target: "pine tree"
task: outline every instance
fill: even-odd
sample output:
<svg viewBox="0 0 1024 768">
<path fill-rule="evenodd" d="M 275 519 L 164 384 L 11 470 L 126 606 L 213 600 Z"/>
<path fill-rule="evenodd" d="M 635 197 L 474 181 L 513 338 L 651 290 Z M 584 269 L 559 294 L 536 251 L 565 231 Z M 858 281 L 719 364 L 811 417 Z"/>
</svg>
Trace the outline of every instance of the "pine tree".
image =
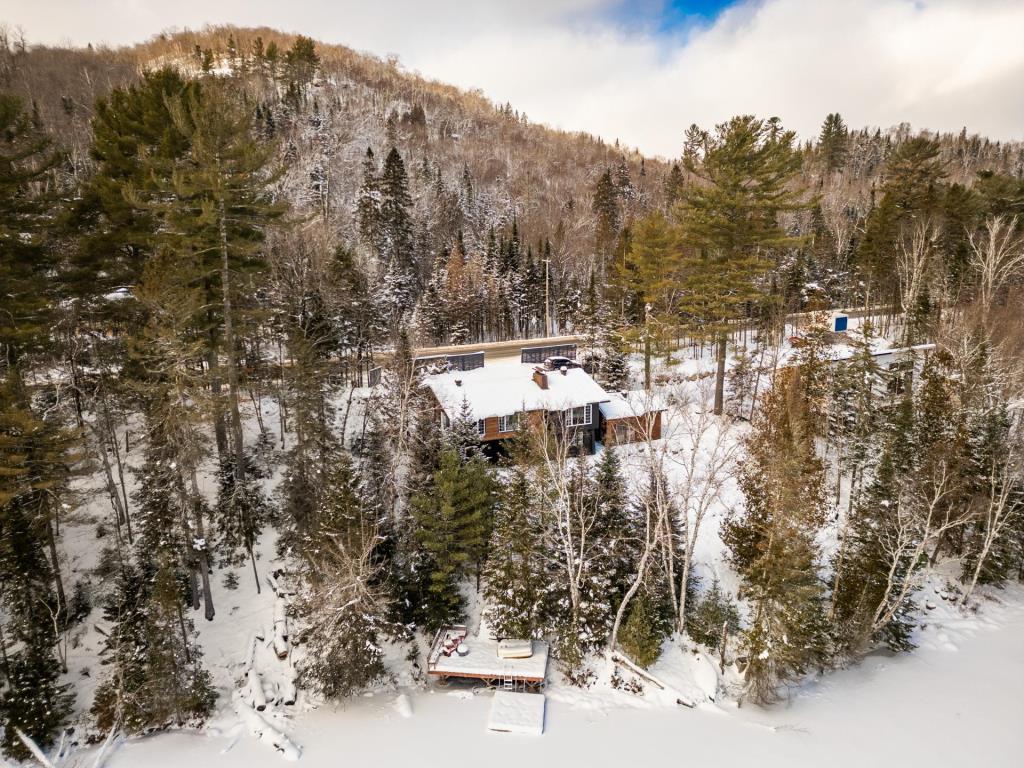
<svg viewBox="0 0 1024 768">
<path fill-rule="evenodd" d="M 315 516 L 302 549 L 303 590 L 296 604 L 296 612 L 303 625 L 304 653 L 298 665 L 299 681 L 329 699 L 340 699 L 353 695 L 384 676 L 383 652 L 379 635 L 395 631 L 387 618 L 391 610 L 389 597 L 383 584 L 383 565 L 378 549 L 382 543 L 381 521 L 374 508 L 365 506 L 360 480 L 347 454 L 341 451 L 322 479 Z"/>
<path fill-rule="evenodd" d="M 723 534 L 732 562 L 743 579 L 743 595 L 751 606 L 751 620 L 744 634 L 744 647 L 748 660 L 744 674 L 746 695 L 760 702 L 774 701 L 779 684 L 799 678 L 813 665 L 823 663 L 826 651 L 825 617 L 823 607 L 824 592 L 817 571 L 819 566 L 816 534 L 824 522 L 824 469 L 815 452 L 811 420 L 799 367 L 778 371 L 771 390 L 766 395 L 747 446 L 748 458 L 739 481 L 745 497 L 744 511 L 729 518 Z"/>
<path fill-rule="evenodd" d="M 429 488 L 411 499 L 411 510 L 417 526 L 416 539 L 429 557 L 429 583 L 425 619 L 429 627 L 434 628 L 459 618 L 464 610 L 457 579 L 481 563 L 489 536 L 492 503 L 490 481 L 481 459 L 475 458 L 463 465 L 455 451 L 448 448 L 442 453 L 440 463 Z"/>
<path fill-rule="evenodd" d="M 616 278 L 624 294 L 624 307 L 635 307 L 637 323 L 643 325 L 632 334 L 643 339 L 645 353 L 645 388 L 650 388 L 650 364 L 653 344 L 666 340 L 676 325 L 678 308 L 676 304 L 679 293 L 683 255 L 677 234 L 667 218 L 658 210 L 637 221 L 632 229 L 628 249 L 624 250 L 622 263 L 616 265 Z"/>
<path fill-rule="evenodd" d="M 27 760 L 32 756 L 17 735 L 16 729 L 22 731 L 40 747 L 45 748 L 53 744 L 54 734 L 70 715 L 73 699 L 69 684 L 60 683 L 60 667 L 54 663 L 51 645 L 38 643 L 43 638 L 35 638 L 21 650 L 8 659 L 8 685 L 0 702 L 0 713 L 3 717 L 4 735 L 0 745 L 6 755 L 19 760 Z"/>
<path fill-rule="evenodd" d="M 172 568 L 160 563 L 154 576 L 147 604 L 145 633 L 147 678 L 144 693 L 149 723 L 160 726 L 171 724 L 181 725 L 200 722 L 212 712 L 216 697 L 209 674 L 201 665 L 201 652 L 191 620 L 183 613 L 181 584 L 175 576 Z"/>
<path fill-rule="evenodd" d="M 374 154 L 371 148 L 367 148 L 362 166 L 363 178 L 357 199 L 356 207 L 360 236 L 364 243 L 378 256 L 383 252 L 384 245 L 382 239 L 381 226 L 381 191 L 377 165 Z"/>
<path fill-rule="evenodd" d="M 693 640 L 713 650 L 719 650 L 723 634 L 727 636 L 735 635 L 739 630 L 741 625 L 739 611 L 735 604 L 722 589 L 719 580 L 715 578 L 710 587 L 698 598 L 687 603 L 692 606 L 686 625 L 686 631 Z"/>
<path fill-rule="evenodd" d="M 592 202 L 592 209 L 597 218 L 597 230 L 595 236 L 595 251 L 599 258 L 599 264 L 603 273 L 622 226 L 620 204 L 621 190 L 616 184 L 610 169 L 606 169 L 595 184 Z"/>
<path fill-rule="evenodd" d="M 900 145 L 889 160 L 881 201 L 871 211 L 866 221 L 864 235 L 858 242 L 854 260 L 856 267 L 866 279 L 869 295 L 876 290 L 880 292 L 873 295 L 879 299 L 900 302 L 899 285 L 895 272 L 896 260 L 892 256 L 899 250 L 901 242 L 912 236 L 915 227 L 925 224 L 929 216 L 936 214 L 942 195 L 945 173 L 937 142 L 925 137 L 916 137 Z"/>
<path fill-rule="evenodd" d="M 500 489 L 488 558 L 484 574 L 485 619 L 496 637 L 537 638 L 542 636 L 548 619 L 549 583 L 545 576 L 547 559 L 543 550 L 543 516 L 538 507 L 529 467 L 517 460 L 509 469 Z M 518 450 L 512 451 L 517 458 L 525 458 L 521 439 Z"/>
<path fill-rule="evenodd" d="M 665 627 L 665 622 L 658 616 L 657 611 L 646 591 L 641 590 L 630 603 L 629 615 L 619 634 L 619 640 L 625 653 L 635 662 L 646 669 L 660 657 L 662 643 L 668 634 Z"/>
<path fill-rule="evenodd" d="M 309 84 L 313 78 L 320 61 L 319 56 L 316 52 L 315 43 L 311 38 L 299 35 L 294 41 L 290 49 L 285 52 L 284 59 L 286 70 L 291 81 L 301 87 Z"/>
<path fill-rule="evenodd" d="M 152 251 L 159 222 L 153 211 L 135 204 L 123 193 L 126 188 L 143 197 L 148 196 L 161 179 L 169 179 L 174 167 L 187 153 L 191 141 L 175 126 L 168 103 L 200 88 L 197 83 L 186 81 L 176 69 L 165 68 L 145 73 L 138 83 L 115 89 L 97 102 L 92 123 L 92 144 L 90 152 L 97 164 L 96 173 L 88 179 L 62 222 L 74 237 L 75 245 L 66 277 L 73 293 L 103 304 L 101 315 L 117 317 L 127 309 L 121 301 L 105 302 L 102 298 L 117 288 L 137 284 L 145 260 Z"/>
<path fill-rule="evenodd" d="M 247 470 L 239 402 L 241 386 L 238 359 L 241 344 L 237 330 L 245 297 L 242 286 L 252 287 L 254 280 L 240 281 L 239 273 L 257 274 L 263 265 L 258 249 L 267 225 L 283 212 L 282 205 L 270 201 L 266 191 L 274 176 L 268 172 L 272 147 L 261 145 L 253 137 L 251 113 L 221 86 L 208 82 L 202 90 L 169 103 L 174 125 L 191 142 L 188 155 L 158 187 L 159 198 L 150 205 L 166 224 L 160 239 L 172 254 L 201 253 L 200 271 L 192 276 L 208 298 L 195 323 L 206 331 L 209 359 L 214 362 L 224 350 L 227 363 L 227 421 L 231 458 L 221 455 L 225 471 L 231 471 L 231 480 L 222 482 L 221 527 L 230 546 L 243 548 L 255 567 L 254 545 L 263 515 L 263 497 Z M 220 418 L 220 397 L 213 398 Z M 182 266 L 195 264 L 182 258 Z"/>
<path fill-rule="evenodd" d="M 751 305 L 764 300 L 766 291 L 762 280 L 773 264 L 766 256 L 773 250 L 794 245 L 800 241 L 782 229 L 778 215 L 805 207 L 802 191 L 791 184 L 801 166 L 801 156 L 794 147 L 795 133 L 783 130 L 777 119 L 761 120 L 742 115 L 718 126 L 713 134 L 693 128 L 688 134 L 687 150 L 684 159 L 686 169 L 701 182 L 688 185 L 676 209 L 683 243 L 692 251 L 684 263 L 686 277 L 682 285 L 681 308 L 685 317 L 709 335 L 717 344 L 717 368 L 714 412 L 717 416 L 723 412 L 727 324 L 748 312 Z"/>
<path fill-rule="evenodd" d="M 913 647 L 911 640 L 913 604 L 910 593 L 893 608 L 891 618 L 877 631 L 875 625 L 877 607 L 885 603 L 892 586 L 904 584 L 911 564 L 898 554 L 894 559 L 887 544 L 894 531 L 896 507 L 898 503 L 900 478 L 912 471 L 913 442 L 909 438 L 913 415 L 912 400 L 907 396 L 888 414 L 881 456 L 871 470 L 871 479 L 848 519 L 842 543 L 842 559 L 836 558 L 833 568 L 838 570 L 832 604 L 834 631 L 839 649 L 857 655 L 877 642 L 883 642 L 893 651 L 905 651 Z"/>
<path fill-rule="evenodd" d="M 4 611 L 3 643 L 12 643 L 18 650 L 12 655 L 4 649 L 5 671 L 9 684 L 0 700 L 0 714 L 6 726 L 2 746 L 4 753 L 19 759 L 29 757 L 14 729 L 19 728 L 44 748 L 52 743 L 54 733 L 70 712 L 71 701 L 65 685 L 58 683 L 62 665 L 55 653 L 56 638 L 54 616 L 61 623 L 62 604 L 53 592 L 53 573 L 46 557 L 37 519 L 41 488 L 35 487 L 40 480 L 33 462 L 33 451 L 26 446 L 25 435 L 38 434 L 41 427 L 12 390 L 12 383 L 8 381 L 0 393 L 0 462 L 5 470 L 0 475 L 0 595 Z"/>
<path fill-rule="evenodd" d="M 51 151 L 49 138 L 24 110 L 22 102 L 11 94 L 0 94 L 0 196 L 0 293 L 3 297 L 3 310 L 0 314 L 0 348 L 7 366 L 14 367 L 23 355 L 49 346 L 52 290 L 52 271 L 55 265 L 54 253 L 46 244 L 46 234 L 51 228 L 52 202 L 37 192 L 59 158 Z"/>
<path fill-rule="evenodd" d="M 473 418 L 472 411 L 467 399 L 464 397 L 447 433 L 445 441 L 448 447 L 455 451 L 463 462 L 478 454 L 480 449 L 480 434 L 478 428 L 478 420 Z"/>
<path fill-rule="evenodd" d="M 418 293 L 418 278 L 413 236 L 412 201 L 409 191 L 407 174 L 403 160 L 396 148 L 392 147 L 385 160 L 380 180 L 380 249 L 379 256 L 384 268 L 382 301 L 392 324 L 396 324 L 413 306 Z"/>
<path fill-rule="evenodd" d="M 830 171 L 841 170 L 845 164 L 847 152 L 848 130 L 841 116 L 837 113 L 831 113 L 826 116 L 821 129 L 818 142 L 818 149 L 825 162 L 826 170 Z"/>
<path fill-rule="evenodd" d="M 109 675 L 98 685 L 91 711 L 100 730 L 107 731 L 116 726 L 122 727 L 129 733 L 140 732 L 151 723 L 146 693 L 147 671 L 147 621 L 146 614 L 147 588 L 144 576 L 127 561 L 120 567 L 114 591 L 104 606 L 103 616 L 108 625 L 100 655 L 102 664 L 110 668 Z"/>
<path fill-rule="evenodd" d="M 664 192 L 666 212 L 671 211 L 677 202 L 680 200 L 685 182 L 679 164 L 674 162 L 666 179 Z"/>
</svg>

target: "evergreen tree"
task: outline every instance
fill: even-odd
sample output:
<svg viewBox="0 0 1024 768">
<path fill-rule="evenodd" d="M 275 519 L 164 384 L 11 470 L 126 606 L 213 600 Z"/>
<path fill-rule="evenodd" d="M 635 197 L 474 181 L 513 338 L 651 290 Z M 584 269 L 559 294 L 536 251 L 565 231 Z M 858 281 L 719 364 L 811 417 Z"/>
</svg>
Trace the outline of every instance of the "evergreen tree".
<svg viewBox="0 0 1024 768">
<path fill-rule="evenodd" d="M 0 702 L 0 713 L 3 717 L 4 735 L 0 745 L 6 755 L 19 760 L 27 760 L 32 756 L 17 735 L 16 729 L 22 731 L 40 747 L 45 748 L 53 744 L 54 734 L 70 715 L 73 701 L 69 685 L 60 682 L 60 668 L 54 662 L 51 646 L 37 643 L 42 638 L 34 638 L 34 642 L 25 645 L 23 649 L 8 659 L 8 685 Z"/>
<path fill-rule="evenodd" d="M 413 307 L 418 291 L 418 277 L 413 235 L 412 202 L 408 186 L 408 179 L 403 159 L 393 146 L 385 160 L 380 180 L 380 209 L 379 218 L 381 250 L 378 254 L 384 269 L 382 301 L 392 323 L 396 323 Z"/>
<path fill-rule="evenodd" d="M 800 242 L 781 228 L 778 215 L 805 207 L 802 191 L 791 183 L 800 169 L 801 157 L 794 147 L 795 133 L 783 130 L 777 119 L 761 120 L 742 115 L 718 126 L 713 134 L 698 129 L 690 130 L 684 160 L 687 171 L 696 175 L 700 183 L 688 185 L 676 209 L 683 243 L 692 251 L 684 263 L 686 277 L 682 285 L 681 308 L 685 317 L 713 338 L 717 346 L 717 368 L 714 412 L 717 416 L 723 412 L 727 324 L 747 313 L 752 305 L 764 300 L 766 291 L 763 279 L 773 263 L 766 257 L 770 252 Z"/>
<path fill-rule="evenodd" d="M 739 611 L 735 604 L 723 590 L 716 577 L 708 590 L 697 599 L 687 602 L 692 608 L 686 624 L 686 631 L 693 640 L 714 650 L 719 650 L 724 632 L 727 636 L 736 634 L 741 627 Z"/>
<path fill-rule="evenodd" d="M 294 41 L 290 49 L 285 52 L 284 59 L 286 70 L 291 81 L 300 87 L 307 85 L 312 81 L 320 61 L 319 55 L 316 53 L 315 42 L 310 38 L 299 34 Z"/>
<path fill-rule="evenodd" d="M 893 557 L 886 543 L 895 531 L 900 476 L 912 471 L 912 444 L 908 437 L 913 413 L 911 399 L 905 398 L 889 415 L 881 456 L 872 471 L 872 478 L 848 520 L 842 543 L 842 559 L 836 559 L 832 566 L 839 571 L 832 600 L 834 631 L 839 649 L 849 653 L 860 653 L 875 642 L 883 642 L 893 651 L 905 651 L 913 647 L 911 640 L 913 604 L 910 593 L 893 608 L 891 617 L 878 631 L 874 629 L 878 607 L 885 603 L 893 585 L 901 585 L 907 578 L 910 565 L 902 556 Z"/>
<path fill-rule="evenodd" d="M 425 619 L 429 627 L 434 628 L 459 618 L 464 610 L 457 579 L 474 566 L 481 564 L 489 535 L 492 502 L 490 480 L 481 459 L 472 459 L 463 466 L 455 450 L 447 449 L 442 453 L 439 468 L 434 474 L 430 487 L 411 499 L 412 513 L 417 526 L 416 538 L 429 557 L 429 581 Z"/>
<path fill-rule="evenodd" d="M 597 218 L 597 230 L 595 236 L 595 251 L 599 258 L 599 263 L 603 271 L 609 259 L 622 225 L 620 205 L 621 189 L 617 186 L 610 169 L 606 169 L 595 184 L 592 203 L 592 209 Z"/>
<path fill-rule="evenodd" d="M 624 252 L 622 264 L 617 264 L 617 279 L 624 293 L 624 307 L 635 307 L 635 321 L 643 326 L 634 331 L 634 337 L 638 336 L 643 339 L 645 358 L 645 388 L 650 388 L 650 369 L 652 344 L 668 341 L 670 333 L 677 325 L 677 301 L 681 284 L 681 269 L 683 256 L 677 234 L 667 218 L 658 210 L 637 221 L 632 230 L 628 248 Z"/>
<path fill-rule="evenodd" d="M 145 695 L 146 709 L 150 724 L 159 726 L 200 722 L 212 712 L 216 697 L 209 674 L 203 668 L 201 662 L 202 655 L 191 619 L 183 613 L 181 586 L 172 569 L 161 563 L 154 576 L 148 600 L 146 615 L 146 659 L 147 677 Z"/>
<path fill-rule="evenodd" d="M 298 667 L 300 681 L 327 698 L 340 699 L 353 695 L 384 676 L 383 651 L 380 645 L 380 634 L 394 631 L 387 617 L 390 611 L 389 598 L 383 582 L 383 569 L 378 550 L 381 544 L 381 520 L 374 509 L 363 505 L 361 485 L 353 464 L 342 451 L 328 469 L 319 494 L 315 520 L 303 548 L 303 588 L 296 606 L 299 619 L 304 625 L 303 633 L 305 652 Z"/>
<path fill-rule="evenodd" d="M 8 382 L 0 391 L 0 513 L 0 597 L 4 611 L 4 630 L 0 643 L 12 643 L 17 650 L 12 656 L 4 647 L 4 663 L 8 684 L 0 699 L 0 713 L 6 726 L 2 745 L 4 753 L 20 760 L 29 756 L 14 729 L 19 728 L 44 748 L 52 743 L 55 732 L 70 713 L 71 701 L 67 686 L 59 683 L 62 666 L 54 651 L 57 640 L 54 616 L 62 623 L 62 605 L 53 592 L 53 573 L 44 553 L 44 540 L 39 529 L 38 511 L 43 481 L 33 460 L 39 456 L 27 443 L 43 429 L 17 396 L 12 382 Z"/>
<path fill-rule="evenodd" d="M 841 116 L 837 113 L 829 113 L 823 123 L 818 142 L 818 149 L 825 162 L 826 170 L 831 171 L 840 170 L 844 167 L 846 159 L 848 138 L 848 130 Z"/>
<path fill-rule="evenodd" d="M 630 603 L 629 615 L 619 634 L 619 640 L 625 653 L 635 662 L 646 669 L 660 657 L 662 641 L 667 637 L 664 621 L 659 620 L 658 613 L 646 591 L 641 590 Z"/>
<path fill-rule="evenodd" d="M 509 468 L 500 488 L 488 558 L 484 574 L 485 619 L 492 632 L 499 637 L 524 638 L 540 638 L 544 632 L 548 618 L 549 582 L 546 576 L 547 559 L 543 550 L 543 515 L 538 507 L 531 472 L 526 464 L 516 461 Z M 526 459 L 521 437 L 513 454 L 519 459 Z"/>
<path fill-rule="evenodd" d="M 4 93 L 0 97 L 0 293 L 3 297 L 3 310 L 0 314 L 0 349 L 7 367 L 16 366 L 21 357 L 49 345 L 52 301 L 52 271 L 55 265 L 54 253 L 45 241 L 52 214 L 52 202 L 37 192 L 59 158 L 51 152 L 49 139 L 30 115 L 25 113 L 22 102 L 14 96 Z"/>
<path fill-rule="evenodd" d="M 247 469 L 240 411 L 239 333 L 240 311 L 246 300 L 243 285 L 251 289 L 253 277 L 264 265 L 258 249 L 268 224 L 281 215 L 284 207 L 268 198 L 268 187 L 275 177 L 268 169 L 273 148 L 255 140 L 251 112 L 222 86 L 208 83 L 199 94 L 192 93 L 169 104 L 175 127 L 190 140 L 189 154 L 159 189 L 159 200 L 151 205 L 167 225 L 160 238 L 171 253 L 200 255 L 199 263 L 182 260 L 182 265 L 195 264 L 203 270 L 192 277 L 209 299 L 196 323 L 207 331 L 209 359 L 214 360 L 223 352 L 227 363 L 227 421 L 231 458 L 221 455 L 225 472 L 230 471 L 232 479 L 222 482 L 219 509 L 223 516 L 220 527 L 229 545 L 244 549 L 255 569 L 254 543 L 259 531 L 264 509 L 261 493 Z M 251 275 L 248 281 L 239 280 L 241 272 Z M 213 398 L 220 413 L 220 397 Z M 218 316 L 210 316 L 214 307 Z"/>
<path fill-rule="evenodd" d="M 63 221 L 76 243 L 66 277 L 74 294 L 102 303 L 100 315 L 118 317 L 127 309 L 118 301 L 108 302 L 101 299 L 117 288 L 137 284 L 145 260 L 152 251 L 159 222 L 153 211 L 129 199 L 123 191 L 131 188 L 136 196 L 147 197 L 161 181 L 169 179 L 175 166 L 188 152 L 190 139 L 176 127 L 168 105 L 185 94 L 199 91 L 199 83 L 187 81 L 175 68 L 164 68 L 144 73 L 138 83 L 115 89 L 97 102 L 92 122 L 92 142 L 90 153 L 97 164 L 96 173 L 87 180 Z"/>
<path fill-rule="evenodd" d="M 894 255 L 906 239 L 912 237 L 915 226 L 922 226 L 928 217 L 937 213 L 942 196 L 945 173 L 937 142 L 924 137 L 917 137 L 901 144 L 889 160 L 880 203 L 872 209 L 867 219 L 863 237 L 859 240 L 854 260 L 857 267 L 866 280 L 868 292 L 880 291 L 873 296 L 898 303 L 903 299 L 899 294 L 899 282 L 895 277 L 896 260 Z"/>
<path fill-rule="evenodd" d="M 665 200 L 665 208 L 666 212 L 672 210 L 675 205 L 681 198 L 684 182 L 683 176 L 679 164 L 674 162 L 665 181 L 665 188 L 664 192 Z"/>
<path fill-rule="evenodd" d="M 381 211 L 381 192 L 377 164 L 372 149 L 368 146 L 362 166 L 363 177 L 362 184 L 357 197 L 356 208 L 360 235 L 363 241 L 375 254 L 380 255 L 383 251 L 384 246 L 382 238 Z"/>
<path fill-rule="evenodd" d="M 732 562 L 742 577 L 743 595 L 751 606 L 751 619 L 743 638 L 748 661 L 744 674 L 746 695 L 761 703 L 774 700 L 779 685 L 798 678 L 813 665 L 822 663 L 826 652 L 822 586 L 818 576 L 817 532 L 824 523 L 824 469 L 814 450 L 812 420 L 798 368 L 780 370 L 770 391 L 766 395 L 747 446 L 748 458 L 739 481 L 745 497 L 744 511 L 728 519 L 723 536 Z"/>
<path fill-rule="evenodd" d="M 472 457 L 478 455 L 480 447 L 480 437 L 478 427 L 478 420 L 474 418 L 468 400 L 464 397 L 446 435 L 446 444 L 459 455 L 461 461 L 465 462 Z"/>
<path fill-rule="evenodd" d="M 100 655 L 102 664 L 110 668 L 109 676 L 98 685 L 91 711 L 100 730 L 107 731 L 116 726 L 122 727 L 129 733 L 140 732 L 151 724 L 146 688 L 147 676 L 147 624 L 146 611 L 147 589 L 143 575 L 129 563 L 124 563 L 120 568 L 114 590 L 104 607 L 103 616 L 108 625 Z"/>
</svg>

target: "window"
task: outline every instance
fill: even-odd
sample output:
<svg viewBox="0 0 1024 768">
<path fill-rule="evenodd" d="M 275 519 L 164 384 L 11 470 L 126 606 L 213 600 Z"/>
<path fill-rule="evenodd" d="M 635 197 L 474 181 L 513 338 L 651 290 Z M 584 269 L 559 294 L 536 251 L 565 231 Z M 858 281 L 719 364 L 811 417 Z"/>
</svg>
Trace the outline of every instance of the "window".
<svg viewBox="0 0 1024 768">
<path fill-rule="evenodd" d="M 485 420 L 481 419 L 477 421 L 477 429 L 478 435 L 483 436 L 485 433 Z"/>
<path fill-rule="evenodd" d="M 499 422 L 498 431 L 503 433 L 506 432 L 511 432 L 518 429 L 518 413 L 515 413 L 499 417 Z"/>
<path fill-rule="evenodd" d="M 565 420 L 566 426 L 582 426 L 591 424 L 592 410 L 592 406 L 588 404 L 586 405 L 570 409 L 565 412 Z"/>
</svg>

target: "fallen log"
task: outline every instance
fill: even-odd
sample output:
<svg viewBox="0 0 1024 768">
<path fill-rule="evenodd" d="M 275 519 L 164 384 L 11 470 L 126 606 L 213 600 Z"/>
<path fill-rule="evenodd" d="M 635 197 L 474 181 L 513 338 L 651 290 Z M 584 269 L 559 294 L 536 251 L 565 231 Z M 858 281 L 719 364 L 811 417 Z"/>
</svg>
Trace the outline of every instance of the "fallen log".
<svg viewBox="0 0 1024 768">
<path fill-rule="evenodd" d="M 288 761 L 298 761 L 301 756 L 301 749 L 284 733 L 269 723 L 256 711 L 244 702 L 238 702 L 238 709 L 239 714 L 251 731 L 257 738 L 270 744 Z"/>
<path fill-rule="evenodd" d="M 247 693 L 246 698 L 247 702 L 257 710 L 262 712 L 266 709 L 267 703 L 262 681 L 255 665 L 255 657 L 259 634 L 258 632 L 251 639 L 249 652 L 246 663 L 245 671 Z"/>
<path fill-rule="evenodd" d="M 282 660 L 288 658 L 289 648 L 288 631 L 287 608 L 284 598 L 280 596 L 276 598 L 274 608 L 274 639 L 273 643 L 275 652 L 278 658 Z"/>
<path fill-rule="evenodd" d="M 676 694 L 676 703 L 684 707 L 692 708 L 696 707 L 697 702 L 676 689 L 668 685 L 634 663 L 627 658 L 616 653 L 612 653 L 610 658 L 614 663 L 652 684 L 660 690 L 667 691 Z"/>
</svg>

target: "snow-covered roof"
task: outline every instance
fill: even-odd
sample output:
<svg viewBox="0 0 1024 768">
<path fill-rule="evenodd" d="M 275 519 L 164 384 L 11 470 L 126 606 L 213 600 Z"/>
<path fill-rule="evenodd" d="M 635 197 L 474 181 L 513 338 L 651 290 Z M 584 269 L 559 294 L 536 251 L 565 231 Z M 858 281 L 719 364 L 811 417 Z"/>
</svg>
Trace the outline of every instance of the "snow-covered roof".
<svg viewBox="0 0 1024 768">
<path fill-rule="evenodd" d="M 665 410 L 665 405 L 663 399 L 651 392 L 641 390 L 611 394 L 609 401 L 600 404 L 600 412 L 604 418 L 610 420 L 634 417 L 640 417 L 650 413 Z"/>
<path fill-rule="evenodd" d="M 468 404 L 473 418 L 478 419 L 512 414 L 521 411 L 559 411 L 594 403 L 601 403 L 610 399 L 610 395 L 581 368 L 547 371 L 548 389 L 543 389 L 531 378 L 536 366 L 528 364 L 499 364 L 470 371 L 456 371 L 428 376 L 424 382 L 433 392 L 450 418 L 457 416 L 464 398 Z"/>
</svg>

